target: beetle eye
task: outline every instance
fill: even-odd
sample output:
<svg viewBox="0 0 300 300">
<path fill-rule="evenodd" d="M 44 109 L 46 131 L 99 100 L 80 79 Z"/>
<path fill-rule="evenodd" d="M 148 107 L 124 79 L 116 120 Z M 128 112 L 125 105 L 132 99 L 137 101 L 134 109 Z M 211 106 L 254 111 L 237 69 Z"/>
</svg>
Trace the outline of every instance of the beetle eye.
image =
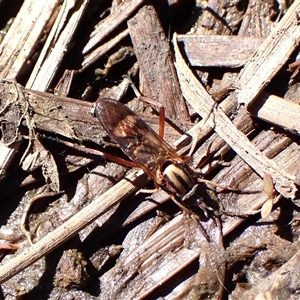
<svg viewBox="0 0 300 300">
<path fill-rule="evenodd" d="M 181 197 L 188 193 L 194 185 L 193 181 L 187 172 L 181 167 L 177 165 L 173 164 L 169 164 L 163 171 L 164 178 L 169 189 L 178 196 Z"/>
</svg>

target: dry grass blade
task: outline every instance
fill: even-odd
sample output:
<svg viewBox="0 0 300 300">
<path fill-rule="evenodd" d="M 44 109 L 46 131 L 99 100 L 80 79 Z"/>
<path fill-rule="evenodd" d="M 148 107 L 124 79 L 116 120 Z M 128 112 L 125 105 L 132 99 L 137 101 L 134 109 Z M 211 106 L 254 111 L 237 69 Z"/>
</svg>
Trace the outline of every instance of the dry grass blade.
<svg viewBox="0 0 300 300">
<path fill-rule="evenodd" d="M 215 104 L 214 100 L 209 95 L 193 74 L 185 63 L 178 49 L 176 35 L 174 35 L 175 60 L 175 64 L 180 82 L 183 95 L 192 106 L 196 108 L 197 112 L 204 118 L 211 114 L 207 122 L 226 142 L 231 148 L 261 176 L 265 173 L 272 173 L 276 185 L 276 189 L 283 195 L 288 198 L 294 198 L 297 190 L 295 183 L 295 177 L 287 173 L 266 157 L 250 142 L 246 136 L 239 132 L 226 115 L 218 107 L 214 108 Z"/>
</svg>

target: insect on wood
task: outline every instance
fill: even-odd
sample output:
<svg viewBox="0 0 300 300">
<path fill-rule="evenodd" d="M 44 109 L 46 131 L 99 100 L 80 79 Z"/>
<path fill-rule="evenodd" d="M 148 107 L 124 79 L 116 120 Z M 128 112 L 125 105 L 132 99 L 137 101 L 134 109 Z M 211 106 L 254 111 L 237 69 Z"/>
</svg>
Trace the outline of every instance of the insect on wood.
<svg viewBox="0 0 300 300">
<path fill-rule="evenodd" d="M 113 141 L 119 144 L 124 153 L 153 180 L 156 184 L 178 200 L 182 199 L 187 193 L 191 191 L 197 182 L 194 173 L 191 169 L 185 162 L 183 158 L 179 156 L 173 148 L 169 145 L 149 126 L 131 110 L 120 102 L 112 99 L 104 98 L 99 101 L 96 105 L 95 112 L 100 122 Z"/>
<path fill-rule="evenodd" d="M 98 101 L 95 108 L 95 113 L 103 127 L 107 132 L 111 139 L 119 145 L 123 151 L 132 161 L 126 165 L 139 167 L 155 182 L 156 186 L 161 188 L 168 193 L 173 201 L 182 209 L 195 217 L 193 210 L 186 202 L 195 192 L 200 182 L 209 182 L 199 177 L 200 174 L 193 171 L 186 163 L 184 158 L 180 157 L 172 147 L 162 139 L 163 130 L 159 129 L 160 135 L 159 135 L 129 108 L 123 104 L 113 99 L 103 98 Z M 201 209 L 207 217 L 208 206 L 202 200 L 196 199 L 197 207 Z M 209 237 L 200 223 L 199 224 L 205 237 L 209 242 Z M 119 158 L 112 159 L 110 154 L 108 159 L 124 164 Z M 165 119 L 162 117 L 160 121 Z"/>
</svg>

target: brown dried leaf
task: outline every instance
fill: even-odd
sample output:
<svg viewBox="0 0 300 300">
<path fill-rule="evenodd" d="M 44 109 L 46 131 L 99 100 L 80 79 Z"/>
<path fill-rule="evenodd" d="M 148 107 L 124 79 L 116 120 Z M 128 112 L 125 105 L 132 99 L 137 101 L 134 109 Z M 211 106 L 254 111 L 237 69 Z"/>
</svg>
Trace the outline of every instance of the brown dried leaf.
<svg viewBox="0 0 300 300">
<path fill-rule="evenodd" d="M 273 207 L 273 198 L 269 198 L 263 205 L 261 209 L 261 216 L 262 218 L 266 218 L 272 211 Z"/>
<path fill-rule="evenodd" d="M 266 174 L 266 172 L 263 177 L 263 185 L 264 191 L 267 195 L 270 198 L 274 196 L 274 186 L 272 178 L 270 174 Z"/>
</svg>

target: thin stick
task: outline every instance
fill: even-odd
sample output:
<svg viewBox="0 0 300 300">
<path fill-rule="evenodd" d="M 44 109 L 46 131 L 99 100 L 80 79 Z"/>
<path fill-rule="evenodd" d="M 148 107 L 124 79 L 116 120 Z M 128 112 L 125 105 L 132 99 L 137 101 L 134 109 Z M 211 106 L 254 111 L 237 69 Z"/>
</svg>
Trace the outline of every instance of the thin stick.
<svg viewBox="0 0 300 300">
<path fill-rule="evenodd" d="M 127 179 L 123 179 L 106 192 L 100 196 L 91 203 L 76 214 L 59 227 L 52 232 L 48 234 L 42 239 L 13 258 L 0 266 L 0 284 L 1 284 L 16 274 L 47 254 L 54 249 L 61 245 L 61 244 L 98 218 L 135 191 L 139 187 L 144 186 L 147 177 L 141 171 L 135 176 L 134 174 L 130 174 Z"/>
</svg>

